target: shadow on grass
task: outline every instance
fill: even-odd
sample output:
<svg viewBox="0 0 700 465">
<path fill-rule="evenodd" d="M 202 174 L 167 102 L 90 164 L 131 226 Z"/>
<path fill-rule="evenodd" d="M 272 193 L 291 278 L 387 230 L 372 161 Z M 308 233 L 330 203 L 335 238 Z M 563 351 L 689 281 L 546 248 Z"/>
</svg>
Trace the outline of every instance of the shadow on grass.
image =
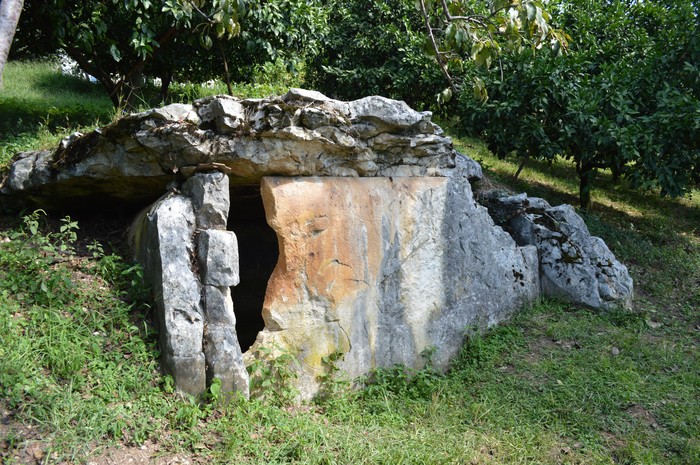
<svg viewBox="0 0 700 465">
<path fill-rule="evenodd" d="M 666 242 L 673 239 L 670 235 L 693 235 L 700 239 L 700 205 L 687 199 L 663 198 L 655 191 L 642 191 L 631 188 L 626 182 L 613 183 L 610 173 L 599 172 L 593 184 L 593 207 L 587 215 L 599 215 L 609 223 L 628 228 L 632 226 L 645 236 L 656 241 Z M 566 203 L 578 206 L 578 179 L 574 164 L 561 160 L 551 164 L 539 161 L 529 161 L 519 180 L 512 177 L 517 168 L 517 164 L 509 160 L 499 160 L 499 166 L 507 165 L 506 169 L 491 165 L 492 160 L 485 160 L 486 174 L 508 185 L 513 189 L 526 192 L 531 196 L 546 198 L 552 204 Z M 539 181 L 540 178 L 554 179 L 553 183 Z"/>
</svg>

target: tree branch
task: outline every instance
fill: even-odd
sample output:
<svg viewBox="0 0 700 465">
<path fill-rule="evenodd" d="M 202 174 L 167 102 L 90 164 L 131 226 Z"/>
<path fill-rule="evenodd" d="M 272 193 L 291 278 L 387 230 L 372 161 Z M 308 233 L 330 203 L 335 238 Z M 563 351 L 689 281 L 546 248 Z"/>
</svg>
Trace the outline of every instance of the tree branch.
<svg viewBox="0 0 700 465">
<path fill-rule="evenodd" d="M 425 23 L 431 43 L 436 55 L 436 58 L 441 69 L 448 81 L 450 86 L 455 93 L 457 92 L 457 88 L 447 68 L 445 63 L 444 63 L 431 26 L 430 21 L 425 5 L 424 0 L 420 0 L 421 13 L 424 19 Z"/>
</svg>

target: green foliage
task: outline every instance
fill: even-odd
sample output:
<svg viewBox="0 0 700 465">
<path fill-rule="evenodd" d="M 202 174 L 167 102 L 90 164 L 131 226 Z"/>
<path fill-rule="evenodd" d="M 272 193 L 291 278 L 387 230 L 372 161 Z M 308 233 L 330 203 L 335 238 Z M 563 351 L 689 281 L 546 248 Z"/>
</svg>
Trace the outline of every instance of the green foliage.
<svg viewBox="0 0 700 465">
<path fill-rule="evenodd" d="M 65 304 L 74 297 L 74 287 L 69 271 L 63 267 L 53 268 L 56 264 L 70 259 L 76 237 L 77 224 L 68 217 L 64 218 L 58 232 L 44 233 L 41 229 L 41 215 L 46 213 L 38 210 L 23 217 L 23 226 L 8 237 L 8 241 L 0 244 L 0 276 L 5 283 L 6 289 L 31 304 L 52 307 Z"/>
<path fill-rule="evenodd" d="M 174 101 L 191 103 L 200 98 L 215 95 L 220 95 L 226 92 L 226 85 L 221 81 L 212 81 L 204 84 L 194 83 L 176 83 L 171 88 L 171 97 Z M 264 98 L 273 95 L 283 95 L 293 86 L 261 83 L 240 83 L 232 85 L 233 95 L 242 98 Z"/>
<path fill-rule="evenodd" d="M 52 0 L 48 2 L 29 2 L 22 28 L 29 33 L 40 28 L 55 47 L 63 50 L 78 63 L 81 69 L 99 81 L 116 107 L 138 107 L 141 102 L 150 102 L 146 78 L 161 78 L 161 101 L 166 99 L 170 83 L 175 80 L 201 82 L 218 78 L 227 78 L 247 82 L 266 63 L 283 61 L 289 71 L 298 69 L 306 56 L 315 53 L 319 39 L 326 31 L 326 11 L 320 1 L 292 0 L 257 1 L 249 0 L 215 0 L 203 1 L 181 0 L 96 1 L 75 3 L 62 0 Z M 26 44 L 19 49 L 32 49 L 32 44 Z"/>
<path fill-rule="evenodd" d="M 241 37 L 237 44 L 238 48 L 232 50 L 239 56 L 244 57 L 241 64 L 242 72 L 254 65 L 259 69 L 264 69 L 262 65 L 279 62 L 284 63 L 286 72 L 298 70 L 305 59 L 318 53 L 321 42 L 328 32 L 328 8 L 323 6 L 323 2 L 303 0 L 278 0 L 261 2 L 250 8 L 244 19 L 245 23 Z M 280 82 L 274 79 L 270 82 Z"/>
<path fill-rule="evenodd" d="M 109 266 L 103 266 L 105 255 L 93 258 L 95 265 L 83 264 L 74 253 L 77 223 L 66 217 L 54 228 L 44 224 L 42 211 L 25 215 L 19 228 L 0 233 L 1 284 L 0 291 L 0 330 L 4 336 L 0 352 L 0 390 L 5 408 L 14 409 L 18 419 L 43 425 L 57 441 L 77 452 L 89 442 L 109 438 L 141 443 L 160 426 L 160 419 L 168 411 L 170 400 L 162 396 L 157 386 L 158 379 L 153 332 L 136 312 L 140 307 L 141 285 L 134 282 L 134 269 L 120 259 L 111 256 Z M 113 286 L 112 294 L 106 295 L 99 287 L 87 288 L 82 284 L 90 277 L 97 282 L 103 278 Z"/>
<path fill-rule="evenodd" d="M 53 49 L 60 48 L 76 61 L 83 71 L 95 77 L 101 84 L 115 106 L 119 108 L 126 106 L 134 108 L 141 97 L 144 76 L 162 76 L 168 83 L 172 75 L 168 68 L 173 58 L 185 50 L 194 48 L 211 49 L 215 41 L 228 41 L 240 32 L 239 18 L 244 12 L 245 2 L 241 0 L 215 0 L 207 1 L 177 0 L 152 0 L 68 2 L 64 0 L 53 0 L 45 2 L 27 2 L 26 20 L 21 27 L 27 32 L 38 29 L 49 31 L 47 39 L 53 44 Z M 181 42 L 173 46 L 177 37 Z"/>
<path fill-rule="evenodd" d="M 231 80 L 240 83 L 260 83 L 281 85 L 282 81 L 274 78 L 282 76 L 296 75 L 303 72 L 304 60 L 317 52 L 320 41 L 327 31 L 327 11 L 319 1 L 292 0 L 261 1 L 250 2 L 245 13 L 241 18 L 241 31 L 235 40 L 217 43 L 215 53 L 198 53 L 179 38 L 175 38 L 172 46 L 173 52 L 161 57 L 163 70 L 168 70 L 176 81 L 182 83 L 187 82 L 200 83 L 207 80 L 223 78 L 225 73 L 221 61 L 221 52 L 226 56 Z"/>
<path fill-rule="evenodd" d="M 523 336 L 520 330 L 514 326 L 499 326 L 491 330 L 488 335 L 487 340 L 479 330 L 475 328 L 468 331 L 465 342 L 457 358 L 451 368 L 454 373 L 463 373 L 478 370 L 490 369 L 497 367 L 503 356 L 515 348 L 523 346 Z"/>
<path fill-rule="evenodd" d="M 352 388 L 350 380 L 347 379 L 338 365 L 345 355 L 339 351 L 321 358 L 321 363 L 325 370 L 323 374 L 317 376 L 317 380 L 320 384 L 319 390 L 314 399 L 317 404 L 324 405 L 335 404 L 343 401 L 343 398 L 349 393 Z"/>
<path fill-rule="evenodd" d="M 248 367 L 250 378 L 251 396 L 278 406 L 290 405 L 296 402 L 299 393 L 293 384 L 299 368 L 297 359 L 285 349 L 276 345 L 257 347 L 254 353 L 254 360 Z"/>
<path fill-rule="evenodd" d="M 562 57 L 554 58 L 545 54 L 516 53 L 503 56 L 504 75 L 481 74 L 490 95 L 485 103 L 465 93 L 460 94 L 458 109 L 464 130 L 486 137 L 490 147 L 501 157 L 513 152 L 521 157 L 553 160 L 557 155 L 574 160 L 578 168 L 581 206 L 586 209 L 590 203 L 591 182 L 597 170 L 611 169 L 616 177 L 624 176 L 635 186 L 646 189 L 658 189 L 662 195 L 682 196 L 700 180 L 700 85 L 697 69 L 700 34 L 691 1 L 681 2 L 670 8 L 662 1 L 629 4 L 567 0 L 558 3 L 559 19 L 574 38 L 570 52 Z"/>
<path fill-rule="evenodd" d="M 428 36 L 425 47 L 434 57 L 449 83 L 451 91 L 460 91 L 471 83 L 475 94 L 482 100 L 487 97 L 487 90 L 480 78 L 464 80 L 463 69 L 466 63 L 482 68 L 489 69 L 497 62 L 502 66 L 500 61 L 503 52 L 520 53 L 528 49 L 533 51 L 545 47 L 549 48 L 555 56 L 561 55 L 568 45 L 569 35 L 551 26 L 549 13 L 545 9 L 546 2 L 527 0 L 496 0 L 484 2 L 478 2 L 471 0 L 416 0 L 416 6 L 422 14 Z M 446 90 L 440 94 L 439 100 L 444 103 L 450 100 L 452 93 Z"/>
<path fill-rule="evenodd" d="M 430 400 L 435 392 L 439 390 L 439 386 L 443 380 L 441 376 L 429 367 L 417 370 L 402 366 L 394 366 L 392 367 L 374 369 L 367 377 L 362 380 L 363 388 L 360 394 L 360 398 L 369 403 L 379 401 L 383 403 L 387 397 L 415 400 Z"/>
<path fill-rule="evenodd" d="M 424 37 L 420 15 L 415 8 L 412 0 L 383 0 L 371 2 L 352 0 L 334 0 L 327 3 L 331 12 L 328 21 L 329 29 L 318 55 L 309 62 L 307 69 L 307 85 L 336 98 L 352 100 L 370 95 L 380 95 L 405 101 L 414 107 L 427 107 L 434 104 L 435 95 L 444 87 L 443 80 L 433 62 L 423 51 Z"/>
</svg>

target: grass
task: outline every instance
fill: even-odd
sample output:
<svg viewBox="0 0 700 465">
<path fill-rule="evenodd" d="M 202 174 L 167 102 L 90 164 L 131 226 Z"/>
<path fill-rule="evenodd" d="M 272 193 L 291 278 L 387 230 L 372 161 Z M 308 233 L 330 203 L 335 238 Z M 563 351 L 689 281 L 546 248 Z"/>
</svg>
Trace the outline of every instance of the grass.
<svg viewBox="0 0 700 465">
<path fill-rule="evenodd" d="M 700 462 L 700 207 L 699 198 L 668 200 L 613 184 L 604 174 L 594 188 L 594 212 L 584 215 L 590 230 L 603 238 L 631 271 L 636 287 L 635 311 L 595 312 L 554 301 L 543 301 L 486 335 L 468 340 L 448 375 L 395 368 L 377 372 L 356 391 L 340 375 L 328 381 L 330 395 L 308 405 L 291 406 L 282 401 L 222 401 L 214 389 L 200 402 L 179 396 L 158 369 L 156 337 L 150 323 L 147 293 L 139 284 L 139 269 L 126 261 L 113 226 L 103 219 L 62 219 L 31 213 L 0 220 L 0 412 L 0 455 L 4 463 L 102 463 L 106 453 L 118 458 L 145 448 L 156 455 L 186 457 L 191 463 L 426 464 L 695 464 Z M 478 141 L 456 138 L 458 148 L 482 162 L 490 177 L 515 189 L 546 198 L 552 203 L 575 202 L 574 168 L 562 162 L 552 166 L 530 163 L 517 182 L 510 178 L 517 166 L 492 157 Z"/>
<path fill-rule="evenodd" d="M 7 63 L 4 74 L 5 87 L 0 92 L 0 166 L 7 164 L 14 154 L 21 151 L 35 150 L 55 146 L 61 138 L 75 131 L 89 132 L 96 127 L 110 122 L 116 117 L 117 112 L 100 84 L 90 82 L 77 76 L 65 75 L 58 72 L 59 65 L 49 62 L 28 62 L 20 61 Z M 299 78 L 288 78 L 279 84 L 269 82 L 261 75 L 256 83 L 237 83 L 233 85 L 233 94 L 245 98 L 259 98 L 286 93 L 289 87 L 298 86 Z M 217 81 L 209 84 L 187 83 L 172 83 L 169 94 L 170 101 L 190 103 L 199 98 L 226 93 L 225 83 Z M 158 89 L 147 85 L 144 92 L 147 100 L 142 103 L 144 109 L 159 105 Z"/>
<path fill-rule="evenodd" d="M 111 102 L 98 84 L 94 84 L 74 76 L 66 76 L 57 72 L 57 65 L 44 62 L 9 62 L 5 68 L 4 79 L 4 88 L 0 90 L 0 138 L 3 142 L 0 148 L 0 164 L 6 164 L 16 151 L 32 150 L 53 145 L 59 140 L 62 135 L 79 129 L 109 122 L 114 114 Z"/>
</svg>

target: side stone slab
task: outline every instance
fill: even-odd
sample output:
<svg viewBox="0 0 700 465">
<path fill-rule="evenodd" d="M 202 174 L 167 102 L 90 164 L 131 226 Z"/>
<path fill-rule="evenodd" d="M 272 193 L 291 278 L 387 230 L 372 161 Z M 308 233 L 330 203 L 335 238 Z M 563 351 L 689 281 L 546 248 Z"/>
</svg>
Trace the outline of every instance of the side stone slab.
<svg viewBox="0 0 700 465">
<path fill-rule="evenodd" d="M 595 309 L 632 308 L 634 290 L 633 281 L 626 267 L 618 261 L 602 239 L 591 235 L 584 221 L 569 204 L 552 207 L 545 199 L 529 197 L 525 194 L 505 196 L 495 191 L 486 195 L 483 200 L 495 222 L 511 234 L 519 245 L 534 245 L 538 251 L 543 295 L 557 298 Z"/>
<path fill-rule="evenodd" d="M 229 180 L 223 173 L 199 173 L 189 179 L 183 187 L 183 193 L 171 192 L 156 202 L 132 228 L 132 247 L 139 262 L 143 265 L 147 281 L 153 286 L 157 322 L 159 330 L 163 370 L 174 377 L 176 387 L 186 393 L 197 395 L 205 391 L 207 384 L 217 377 L 224 392 L 237 392 L 245 397 L 249 396 L 249 381 L 236 332 L 232 298 L 229 286 L 237 286 L 239 279 L 237 238 L 233 232 L 224 230 L 229 210 Z"/>
<path fill-rule="evenodd" d="M 206 389 L 205 362 L 203 347 L 204 322 L 201 305 L 200 285 L 190 260 L 196 250 L 193 241 L 195 226 L 192 203 L 186 196 L 168 195 L 151 208 L 145 219 L 145 240 L 141 240 L 139 254 L 148 280 L 153 287 L 157 323 L 159 331 L 162 365 L 165 371 L 173 377 L 179 390 L 196 395 Z"/>
<path fill-rule="evenodd" d="M 268 222 L 278 235 L 280 258 L 269 282 L 263 310 L 265 326 L 251 352 L 262 346 L 281 346 L 296 355 L 301 365 L 299 383 L 302 397 L 311 397 L 318 388 L 318 376 L 324 374 L 323 358 L 338 352 L 345 354 L 340 366 L 351 378 L 364 374 L 373 368 L 401 364 L 412 367 L 423 366 L 425 349 L 434 351 L 432 361 L 438 368 L 445 369 L 462 345 L 465 334 L 473 326 L 483 329 L 504 320 L 519 308 L 533 301 L 540 294 L 535 247 L 518 247 L 509 235 L 494 225 L 486 210 L 474 203 L 467 179 L 449 178 L 263 178 L 261 189 Z"/>
</svg>

